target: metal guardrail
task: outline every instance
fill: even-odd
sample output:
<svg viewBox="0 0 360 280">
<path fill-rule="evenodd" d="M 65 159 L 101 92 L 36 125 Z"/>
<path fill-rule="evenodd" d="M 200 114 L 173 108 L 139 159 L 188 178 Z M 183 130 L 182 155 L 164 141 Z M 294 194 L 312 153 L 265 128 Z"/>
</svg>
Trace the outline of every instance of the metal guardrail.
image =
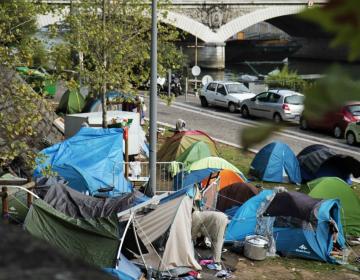
<svg viewBox="0 0 360 280">
<path fill-rule="evenodd" d="M 156 193 L 170 192 L 174 191 L 175 182 L 180 190 L 183 186 L 184 173 L 185 167 L 183 163 L 174 161 L 172 162 L 157 162 L 156 165 L 157 172 L 156 185 Z M 116 163 L 113 168 L 113 184 L 115 185 L 120 178 L 116 174 L 121 174 L 127 167 L 129 172 L 128 180 L 133 183 L 134 187 L 139 187 L 147 184 L 150 176 L 149 171 L 149 162 L 133 161 L 131 162 L 126 162 Z"/>
</svg>

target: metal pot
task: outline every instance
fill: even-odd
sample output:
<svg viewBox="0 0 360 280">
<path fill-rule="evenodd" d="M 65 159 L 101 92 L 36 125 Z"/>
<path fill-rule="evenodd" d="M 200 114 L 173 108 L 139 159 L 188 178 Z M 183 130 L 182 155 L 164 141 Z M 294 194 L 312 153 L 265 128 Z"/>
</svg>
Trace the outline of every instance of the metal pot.
<svg viewBox="0 0 360 280">
<path fill-rule="evenodd" d="M 256 235 L 246 236 L 245 241 L 244 252 L 244 256 L 252 260 L 263 260 L 266 258 L 266 254 L 268 249 L 268 246 L 269 242 L 267 238 L 262 236 Z"/>
</svg>

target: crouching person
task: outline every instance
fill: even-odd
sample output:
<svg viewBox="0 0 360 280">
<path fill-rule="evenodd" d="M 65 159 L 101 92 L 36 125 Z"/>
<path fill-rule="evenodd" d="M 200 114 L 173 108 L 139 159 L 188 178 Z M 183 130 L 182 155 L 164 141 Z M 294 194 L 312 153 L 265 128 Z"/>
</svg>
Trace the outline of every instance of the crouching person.
<svg viewBox="0 0 360 280">
<path fill-rule="evenodd" d="M 192 238 L 195 242 L 197 238 L 202 237 L 206 237 L 210 240 L 212 249 L 214 262 L 217 270 L 221 270 L 221 259 L 222 249 L 224 241 L 224 236 L 227 224 L 228 224 L 228 218 L 224 213 L 211 211 L 204 211 L 202 212 L 195 210 L 192 215 Z"/>
</svg>

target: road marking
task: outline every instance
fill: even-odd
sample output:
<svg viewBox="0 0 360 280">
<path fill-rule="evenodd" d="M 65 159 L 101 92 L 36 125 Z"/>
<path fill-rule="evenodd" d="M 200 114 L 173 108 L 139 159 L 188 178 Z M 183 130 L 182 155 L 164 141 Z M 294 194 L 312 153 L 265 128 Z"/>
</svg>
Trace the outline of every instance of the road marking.
<svg viewBox="0 0 360 280">
<path fill-rule="evenodd" d="M 334 142 L 324 139 L 319 138 L 318 140 L 307 139 L 306 136 L 296 132 L 296 136 L 288 133 L 280 132 L 274 132 L 273 134 L 305 142 L 313 144 L 326 143 L 330 147 L 334 149 L 348 153 L 351 151 L 359 156 L 360 156 L 360 152 L 354 150 L 346 145 L 339 143 Z M 230 122 L 235 124 L 239 124 L 245 126 L 251 127 L 255 127 L 256 125 L 254 124 L 244 123 L 238 120 L 234 120 L 229 118 L 225 119 L 224 117 L 217 115 L 203 112 L 199 111 L 197 107 L 193 107 L 197 109 L 198 110 L 196 110 L 189 108 L 184 107 L 186 106 L 171 105 L 172 108 L 180 109 L 186 111 L 198 114 L 209 117 L 214 119 L 218 119 L 224 121 Z M 164 102 L 160 102 L 161 105 L 167 106 Z M 311 137 L 315 139 L 317 138 L 315 137 Z"/>
</svg>

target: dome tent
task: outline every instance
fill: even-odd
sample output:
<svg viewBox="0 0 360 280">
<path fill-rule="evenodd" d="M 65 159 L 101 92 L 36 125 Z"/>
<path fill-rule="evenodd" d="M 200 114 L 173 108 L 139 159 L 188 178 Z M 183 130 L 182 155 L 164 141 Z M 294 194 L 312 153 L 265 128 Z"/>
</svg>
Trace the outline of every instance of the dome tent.
<svg viewBox="0 0 360 280">
<path fill-rule="evenodd" d="M 57 109 L 57 113 L 71 114 L 80 113 L 82 110 L 85 104 L 85 100 L 83 96 L 76 90 L 67 90 L 62 96 Z"/>
<path fill-rule="evenodd" d="M 177 162 L 181 162 L 186 166 L 191 165 L 192 163 L 197 161 L 203 158 L 211 156 L 211 152 L 209 146 L 205 143 L 201 141 L 193 143 L 189 148 L 188 148 L 179 156 L 176 159 Z"/>
<path fill-rule="evenodd" d="M 261 149 L 256 155 L 251 164 L 250 169 L 250 174 L 264 181 L 284 183 L 290 182 L 300 184 L 301 180 L 300 169 L 298 161 L 295 155 L 288 145 L 281 142 L 272 142 Z"/>
<path fill-rule="evenodd" d="M 184 131 L 176 133 L 172 136 L 166 140 L 166 141 L 161 147 L 157 155 L 157 160 L 160 162 L 164 162 L 173 161 L 177 158 L 187 149 L 193 144 L 197 142 L 201 141 L 207 144 L 210 150 L 212 156 L 218 156 L 218 153 L 215 142 L 205 133 L 201 131 L 195 130 L 187 130 L 189 131 Z"/>
<path fill-rule="evenodd" d="M 312 181 L 307 184 L 310 190 L 309 196 L 316 198 L 329 199 L 333 199 L 338 198 L 340 201 L 342 209 L 341 214 L 342 222 L 344 229 L 346 235 L 360 237 L 360 200 L 349 185 L 345 182 L 339 178 L 335 177 L 323 177 Z"/>
<path fill-rule="evenodd" d="M 303 149 L 297 156 L 300 166 L 301 174 L 303 182 L 307 182 L 317 178 L 324 177 L 338 177 L 351 184 L 351 174 L 355 177 L 360 177 L 360 162 L 351 156 L 347 156 L 342 154 L 338 154 L 333 150 L 326 146 L 318 144 L 319 145 L 311 145 Z"/>
</svg>

